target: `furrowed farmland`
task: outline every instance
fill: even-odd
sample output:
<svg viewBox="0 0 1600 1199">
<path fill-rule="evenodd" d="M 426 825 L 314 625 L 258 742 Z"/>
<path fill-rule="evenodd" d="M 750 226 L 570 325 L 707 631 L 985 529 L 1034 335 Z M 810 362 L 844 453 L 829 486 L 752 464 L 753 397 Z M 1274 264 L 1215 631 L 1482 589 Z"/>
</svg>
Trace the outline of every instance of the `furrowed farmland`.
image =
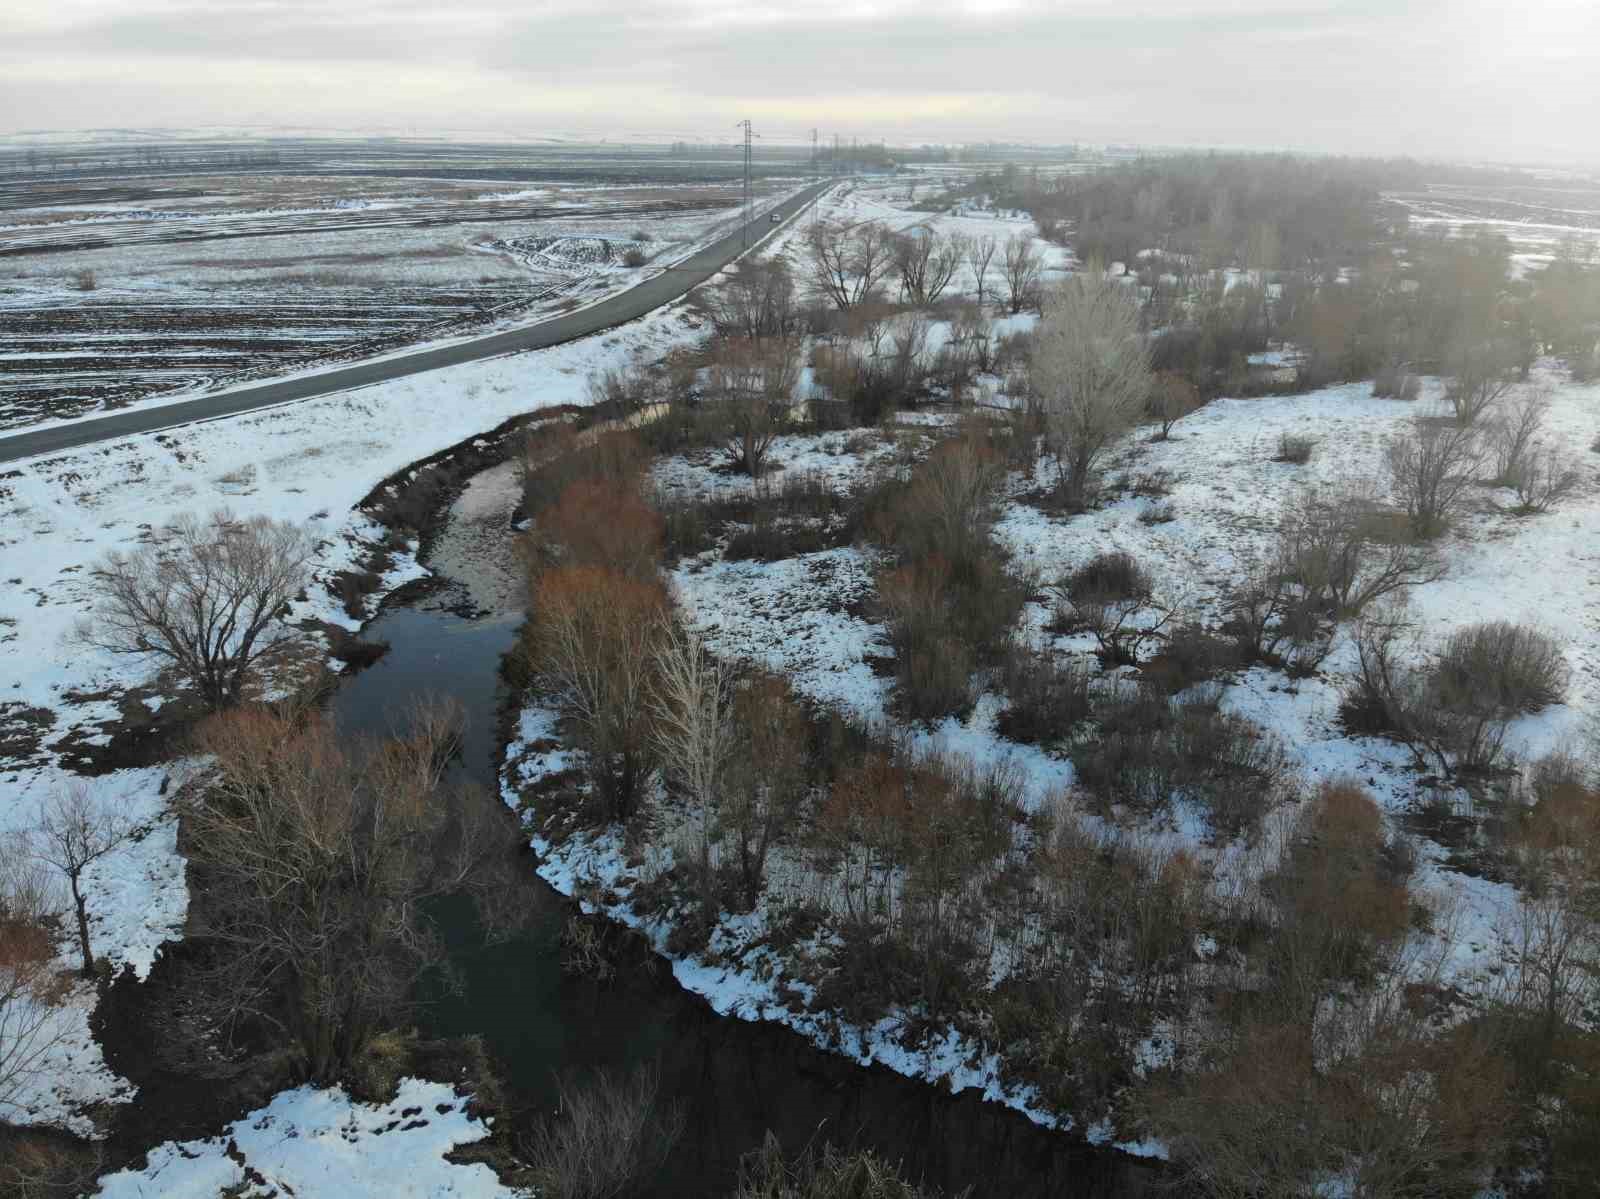
<svg viewBox="0 0 1600 1199">
<path fill-rule="evenodd" d="M 743 190 L 727 161 L 688 163 L 659 155 L 556 154 L 515 148 L 463 150 L 449 145 L 397 154 L 358 144 L 329 148 L 294 142 L 283 151 L 249 154 L 189 146 L 163 153 L 89 148 L 29 163 L 19 152 L 2 161 L 0 199 L 0 429 L 17 429 L 305 367 L 386 353 L 415 342 L 466 335 L 585 305 L 659 272 L 737 222 Z"/>
</svg>

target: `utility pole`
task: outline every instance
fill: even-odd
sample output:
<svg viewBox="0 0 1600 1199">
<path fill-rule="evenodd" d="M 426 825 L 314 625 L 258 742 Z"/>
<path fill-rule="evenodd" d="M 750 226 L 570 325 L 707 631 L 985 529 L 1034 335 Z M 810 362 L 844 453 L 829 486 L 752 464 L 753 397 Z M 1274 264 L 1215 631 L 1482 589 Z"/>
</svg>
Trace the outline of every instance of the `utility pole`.
<svg viewBox="0 0 1600 1199">
<path fill-rule="evenodd" d="M 831 165 L 831 174 L 835 176 L 839 175 L 840 171 L 840 137 L 836 132 L 834 136 L 833 155 Z"/>
<path fill-rule="evenodd" d="M 818 130 L 814 127 L 811 131 L 811 140 L 812 144 L 811 155 L 811 171 L 814 181 L 819 177 L 819 165 L 817 145 L 818 137 Z"/>
<path fill-rule="evenodd" d="M 752 144 L 752 122 L 746 119 L 737 123 L 735 127 L 742 127 L 744 134 L 744 190 L 743 194 L 744 212 L 742 228 L 742 248 L 747 250 L 749 245 L 749 229 L 752 218 L 752 187 L 751 166 Z"/>
</svg>

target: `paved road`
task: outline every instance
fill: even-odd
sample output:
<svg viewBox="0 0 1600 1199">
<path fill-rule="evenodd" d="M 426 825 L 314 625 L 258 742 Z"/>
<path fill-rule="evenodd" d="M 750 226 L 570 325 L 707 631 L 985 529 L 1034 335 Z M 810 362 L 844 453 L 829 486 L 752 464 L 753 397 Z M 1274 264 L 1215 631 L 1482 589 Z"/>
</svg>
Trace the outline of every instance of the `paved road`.
<svg viewBox="0 0 1600 1199">
<path fill-rule="evenodd" d="M 267 383 L 172 404 L 155 406 L 0 438 L 0 463 L 330 394 L 445 367 L 516 352 L 539 349 L 577 339 L 633 320 L 679 297 L 720 270 L 741 252 L 743 229 L 735 232 L 639 285 L 589 308 L 533 325 L 468 341 L 296 378 Z M 752 246 L 775 230 L 769 216 L 774 210 L 786 219 L 800 211 L 830 184 L 814 185 L 758 217 L 749 227 Z"/>
</svg>

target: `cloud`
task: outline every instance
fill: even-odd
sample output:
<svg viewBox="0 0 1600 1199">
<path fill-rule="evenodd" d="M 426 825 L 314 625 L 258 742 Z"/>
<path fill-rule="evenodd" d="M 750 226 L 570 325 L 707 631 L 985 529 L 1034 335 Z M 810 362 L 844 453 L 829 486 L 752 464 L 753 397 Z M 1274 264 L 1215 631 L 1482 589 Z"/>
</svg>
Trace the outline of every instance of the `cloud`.
<svg viewBox="0 0 1600 1199">
<path fill-rule="evenodd" d="M 1588 151 L 1600 90 L 1582 50 L 1600 43 L 1600 6 L 1577 0 L 1006 0 L 810 0 L 806 4 L 712 0 L 470 0 L 445 6 L 414 0 L 357 0 L 336 7 L 304 0 L 224 0 L 204 7 L 185 0 L 15 0 L 12 14 L 0 19 L 0 91 L 15 126 L 128 123 L 131 94 L 141 112 L 192 111 L 195 124 L 242 119 L 239 110 L 280 111 L 287 120 L 389 111 L 396 123 L 441 124 L 480 114 L 535 129 L 542 118 L 582 116 L 596 128 L 648 128 L 654 121 L 719 133 L 737 117 L 754 114 L 784 133 L 827 120 L 849 134 L 959 140 L 983 137 L 1054 141 L 1116 139 L 1492 156 Z M 191 80 L 225 78 L 228 86 L 209 92 Z M 116 78 L 117 92 L 92 81 Z"/>
</svg>

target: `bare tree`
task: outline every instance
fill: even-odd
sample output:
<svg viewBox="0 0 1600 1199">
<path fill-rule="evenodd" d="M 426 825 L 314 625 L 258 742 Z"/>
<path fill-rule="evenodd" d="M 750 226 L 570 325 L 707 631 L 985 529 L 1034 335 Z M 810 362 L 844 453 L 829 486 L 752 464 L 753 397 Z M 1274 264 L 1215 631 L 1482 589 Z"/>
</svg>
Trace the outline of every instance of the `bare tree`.
<svg viewBox="0 0 1600 1199">
<path fill-rule="evenodd" d="M 78 782 L 53 794 L 45 801 L 35 836 L 37 859 L 64 875 L 73 902 L 83 975 L 94 974 L 95 960 L 92 951 L 83 876 L 89 867 L 127 842 L 137 827 L 125 814 L 114 809 L 92 793 L 86 785 Z"/>
<path fill-rule="evenodd" d="M 1032 348 L 1029 383 L 1044 416 L 1047 443 L 1058 462 L 1066 495 L 1072 502 L 1081 503 L 1101 457 L 1113 441 L 1131 427 L 1144 406 L 1150 390 L 1149 351 L 1141 332 L 1138 305 L 1126 288 L 1097 277 L 1078 274 L 1050 294 Z"/>
<path fill-rule="evenodd" d="M 1572 456 L 1555 444 L 1535 446 L 1519 465 L 1512 482 L 1518 501 L 1518 511 L 1524 514 L 1544 513 L 1573 494 L 1581 486 L 1582 476 Z"/>
<path fill-rule="evenodd" d="M 893 242 L 894 263 L 899 276 L 902 296 L 918 307 L 926 307 L 936 303 L 949 285 L 961 263 L 962 256 L 961 247 L 926 226 L 921 226 L 896 236 Z"/>
<path fill-rule="evenodd" d="M 673 622 L 666 626 L 656 646 L 657 664 L 652 688 L 653 736 L 658 758 L 666 774 L 698 816 L 700 823 L 700 871 L 703 882 L 709 883 L 711 871 L 710 849 L 712 824 L 722 796 L 725 772 L 734 749 L 735 733 L 732 718 L 732 678 L 725 665 L 706 650 L 700 635 Z"/>
<path fill-rule="evenodd" d="M 1493 462 L 1493 482 L 1501 486 L 1514 486 L 1523 466 L 1537 441 L 1549 408 L 1549 397 L 1541 392 L 1529 392 L 1522 395 L 1489 424 L 1488 443 Z"/>
<path fill-rule="evenodd" d="M 991 266 L 999 245 L 998 239 L 992 234 L 983 234 L 969 239 L 966 243 L 966 261 L 974 276 L 977 292 L 977 303 L 981 307 L 984 302 Z"/>
<path fill-rule="evenodd" d="M 1468 424 L 1449 426 L 1432 422 L 1414 421 L 1411 431 L 1390 441 L 1386 449 L 1386 462 L 1394 495 L 1407 515 L 1414 535 L 1425 540 L 1437 536 L 1461 505 L 1483 459 L 1477 432 Z"/>
<path fill-rule="evenodd" d="M 1515 384 L 1516 364 L 1503 342 L 1491 336 L 1459 336 L 1447 353 L 1446 367 L 1451 378 L 1445 393 L 1459 425 L 1469 426 L 1487 412 Z"/>
<path fill-rule="evenodd" d="M 296 631 L 277 623 L 277 614 L 303 588 L 314 543 L 301 526 L 260 516 L 242 519 L 221 508 L 205 518 L 185 514 L 172 523 L 160 539 L 129 554 L 114 551 L 97 564 L 95 575 L 101 601 L 93 619 L 80 624 L 76 634 L 86 644 L 113 652 L 145 655 L 167 663 L 192 685 L 214 711 L 237 703 L 248 680 L 261 669 L 286 656 L 302 640 Z"/>
<path fill-rule="evenodd" d="M 53 969 L 54 945 L 49 925 L 54 915 L 50 882 L 44 871 L 32 864 L 20 839 L 8 839 L 0 849 L 0 1120 L 38 1072 L 50 1051 L 62 1041 L 67 1027 L 56 1017 L 62 989 Z"/>
<path fill-rule="evenodd" d="M 1306 490 L 1287 505 L 1279 525 L 1277 557 L 1286 576 L 1299 585 L 1304 602 L 1315 612 L 1336 617 L 1356 616 L 1380 598 L 1443 578 L 1445 566 L 1434 549 L 1394 536 L 1390 511 L 1380 505 L 1360 480 L 1326 491 Z"/>
<path fill-rule="evenodd" d="M 770 338 L 760 342 L 735 341 L 724 344 L 710 370 L 710 399 L 724 410 L 728 428 L 726 451 L 733 466 L 754 478 L 761 478 L 769 449 L 789 421 L 801 369 L 799 346 L 795 341 Z"/>
<path fill-rule="evenodd" d="M 1147 415 L 1161 426 L 1156 440 L 1165 440 L 1169 438 L 1171 429 L 1176 422 L 1199 408 L 1201 404 L 1199 392 L 1191 382 L 1179 373 L 1171 371 L 1161 371 L 1155 377 L 1147 408 Z"/>
<path fill-rule="evenodd" d="M 201 990 L 216 1017 L 228 1025 L 252 1017 L 281 1031 L 300 1052 L 308 1078 L 330 1081 L 359 1054 L 372 1035 L 408 1013 L 419 973 L 440 961 L 441 949 L 426 915 L 424 900 L 468 887 L 481 863 L 488 825 L 473 818 L 485 808 L 441 786 L 443 771 L 459 739 L 462 712 L 452 704 L 420 704 L 399 736 L 380 743 L 353 741 L 319 713 L 240 709 L 214 717 L 197 734 L 197 747 L 206 757 L 183 791 L 191 860 L 206 879 L 207 901 L 197 919 L 196 935 L 212 949 Z"/>
<path fill-rule="evenodd" d="M 1017 233 L 1008 238 L 1004 245 L 1002 259 L 1003 276 L 1007 290 L 1007 305 L 1013 316 L 1035 302 L 1039 294 L 1042 260 L 1031 235 L 1027 233 Z"/>
<path fill-rule="evenodd" d="M 841 311 L 847 311 L 872 298 L 881 282 L 895 264 L 890 231 L 878 222 L 865 222 L 852 227 L 834 222 L 818 222 L 808 234 L 806 244 L 813 285 Z"/>
<path fill-rule="evenodd" d="M 532 606 L 532 630 L 526 646 L 532 674 L 573 722 L 579 747 L 584 750 L 593 793 L 608 819 L 625 820 L 633 814 L 641 787 L 654 767 L 654 748 L 650 733 L 650 702 L 656 642 L 666 618 L 667 598 L 656 582 L 632 579 L 598 567 L 564 567 L 544 572 L 535 583 Z"/>
<path fill-rule="evenodd" d="M 795 819 L 807 791 L 807 722 L 783 678 L 758 674 L 737 689 L 733 700 L 737 746 L 731 763 L 723 803 L 723 828 L 732 841 L 746 909 L 753 909 L 759 899 L 770 849 Z"/>
<path fill-rule="evenodd" d="M 707 307 L 719 333 L 725 336 L 759 341 L 767 337 L 790 337 L 797 331 L 799 315 L 796 309 L 794 280 L 782 258 L 740 259 L 725 281 L 705 292 Z"/>
<path fill-rule="evenodd" d="M 579 1086 L 571 1076 L 556 1077 L 560 1101 L 556 1114 L 540 1118 L 526 1134 L 518 1137 L 520 1155 L 527 1161 L 539 1193 L 566 1199 L 609 1199 L 636 1192 L 659 1168 L 682 1133 L 685 1117 L 679 1106 L 659 1104 L 659 1072 L 643 1066 L 621 1079 L 601 1069 L 591 1083 Z"/>
</svg>

